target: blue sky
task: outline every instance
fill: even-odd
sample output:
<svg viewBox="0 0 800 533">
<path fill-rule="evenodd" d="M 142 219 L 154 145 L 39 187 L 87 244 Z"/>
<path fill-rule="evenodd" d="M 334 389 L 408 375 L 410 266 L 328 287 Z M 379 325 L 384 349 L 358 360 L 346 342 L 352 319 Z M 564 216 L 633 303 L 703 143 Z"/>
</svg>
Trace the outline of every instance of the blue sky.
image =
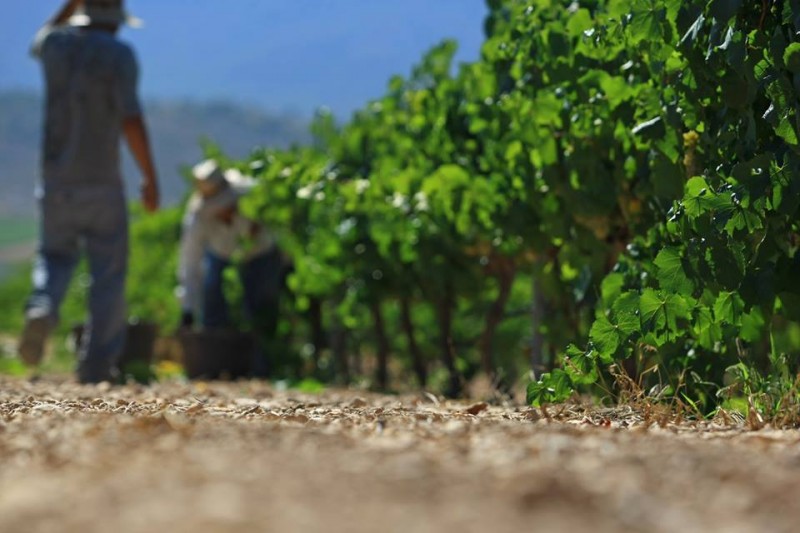
<svg viewBox="0 0 800 533">
<path fill-rule="evenodd" d="M 131 0 L 128 9 L 145 20 L 146 28 L 138 30 L 125 29 L 121 36 L 135 46 L 142 68 L 142 93 L 147 97 L 235 100 L 275 111 L 290 111 L 306 115 L 324 104 L 342 118 L 371 99 L 380 96 L 392 74 L 407 74 L 423 52 L 446 37 L 459 41 L 458 61 L 475 61 L 483 39 L 482 26 L 486 10 L 483 0 Z M 4 1 L 4 15 L 0 19 L 0 89 L 40 88 L 40 75 L 37 64 L 27 56 L 27 46 L 36 28 L 62 4 L 56 0 Z"/>
</svg>

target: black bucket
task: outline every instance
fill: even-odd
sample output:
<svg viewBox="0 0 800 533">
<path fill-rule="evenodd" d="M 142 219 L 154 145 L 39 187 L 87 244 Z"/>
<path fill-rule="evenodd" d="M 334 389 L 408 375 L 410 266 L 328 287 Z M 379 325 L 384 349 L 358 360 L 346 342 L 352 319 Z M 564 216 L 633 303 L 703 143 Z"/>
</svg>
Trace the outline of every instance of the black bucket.
<svg viewBox="0 0 800 533">
<path fill-rule="evenodd" d="M 147 381 L 150 377 L 150 367 L 154 358 L 154 350 L 159 331 L 158 326 L 154 323 L 148 322 L 130 321 L 127 328 L 125 347 L 117 365 L 123 374 L 128 374 L 140 381 Z M 80 347 L 85 330 L 85 324 L 78 324 L 72 327 L 71 338 L 71 343 L 76 354 Z"/>
<path fill-rule="evenodd" d="M 128 326 L 125 348 L 121 357 L 118 365 L 123 371 L 132 364 L 145 364 L 149 366 L 153 362 L 154 349 L 159 330 L 156 324 L 149 322 L 131 322 Z"/>
<path fill-rule="evenodd" d="M 178 335 L 183 351 L 183 366 L 188 379 L 234 379 L 249 376 L 256 349 L 256 340 L 252 334 L 229 330 L 209 330 L 207 331 L 182 331 Z"/>
</svg>

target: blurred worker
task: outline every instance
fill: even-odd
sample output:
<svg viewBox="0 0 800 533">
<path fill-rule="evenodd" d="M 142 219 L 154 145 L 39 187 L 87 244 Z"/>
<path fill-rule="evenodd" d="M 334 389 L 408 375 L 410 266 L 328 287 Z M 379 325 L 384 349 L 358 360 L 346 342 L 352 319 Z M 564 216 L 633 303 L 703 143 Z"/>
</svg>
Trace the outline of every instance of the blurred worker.
<svg viewBox="0 0 800 533">
<path fill-rule="evenodd" d="M 41 182 L 37 190 L 41 213 L 40 242 L 33 273 L 33 289 L 26 306 L 26 323 L 19 343 L 19 354 L 27 364 L 37 364 L 41 361 L 47 336 L 57 322 L 59 309 L 75 267 L 83 250 L 87 254 L 91 283 L 89 294 L 89 333 L 80 351 L 77 373 L 80 381 L 89 383 L 116 379 L 116 363 L 123 350 L 126 330 L 125 282 L 128 253 L 128 217 L 120 164 L 120 138 L 124 137 L 143 175 L 140 198 L 148 211 L 156 211 L 159 203 L 158 183 L 137 91 L 138 67 L 132 48 L 115 37 L 121 25 L 139 26 L 140 21 L 126 14 L 122 0 L 69 0 L 54 17 L 38 31 L 30 52 L 42 63 L 46 90 Z"/>
<path fill-rule="evenodd" d="M 182 312 L 181 327 L 192 327 L 199 314 L 199 322 L 204 329 L 219 329 L 232 327 L 228 303 L 224 294 L 224 270 L 232 264 L 236 265 L 243 290 L 243 301 L 246 318 L 257 335 L 261 345 L 274 339 L 277 327 L 282 265 L 281 255 L 272 235 L 265 226 L 244 217 L 238 210 L 238 199 L 252 188 L 253 180 L 233 170 L 223 171 L 214 160 L 205 160 L 192 169 L 196 189 L 189 201 L 183 221 L 178 277 Z M 266 372 L 266 357 L 259 354 L 254 362 L 253 372 L 263 376 Z"/>
</svg>

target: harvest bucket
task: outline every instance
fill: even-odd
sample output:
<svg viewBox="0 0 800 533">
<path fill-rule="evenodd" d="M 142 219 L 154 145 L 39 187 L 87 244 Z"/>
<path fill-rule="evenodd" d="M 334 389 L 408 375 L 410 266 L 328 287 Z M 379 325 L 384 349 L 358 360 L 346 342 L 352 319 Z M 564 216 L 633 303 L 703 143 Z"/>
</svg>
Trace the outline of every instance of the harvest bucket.
<svg viewBox="0 0 800 533">
<path fill-rule="evenodd" d="M 158 325 L 151 322 L 130 321 L 127 328 L 125 346 L 117 365 L 123 374 L 129 374 L 141 381 L 147 381 L 150 376 L 150 366 L 154 357 L 154 349 L 159 330 Z M 70 344 L 75 352 L 79 351 L 86 328 L 85 324 L 78 324 L 72 327 Z"/>
<path fill-rule="evenodd" d="M 255 338 L 252 334 L 240 332 L 233 330 L 210 330 L 206 331 L 182 331 L 178 335 L 183 351 L 183 366 L 188 379 L 234 379 L 246 376 L 250 373 L 252 361 L 256 350 L 256 343 Z"/>
<path fill-rule="evenodd" d="M 119 362 L 119 367 L 124 370 L 127 365 L 136 362 L 142 362 L 149 365 L 153 361 L 154 348 L 159 329 L 156 324 L 148 322 L 131 322 L 128 326 L 125 348 Z"/>
</svg>

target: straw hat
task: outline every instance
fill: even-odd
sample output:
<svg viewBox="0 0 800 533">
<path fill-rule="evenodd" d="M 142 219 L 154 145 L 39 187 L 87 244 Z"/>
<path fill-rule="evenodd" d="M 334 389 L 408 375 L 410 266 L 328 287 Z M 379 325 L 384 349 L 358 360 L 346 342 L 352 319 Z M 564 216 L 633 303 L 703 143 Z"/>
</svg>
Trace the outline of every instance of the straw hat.
<svg viewBox="0 0 800 533">
<path fill-rule="evenodd" d="M 209 159 L 194 166 L 192 172 L 198 197 L 197 202 L 202 210 L 213 211 L 229 207 L 250 191 L 255 185 L 255 181 L 252 177 L 246 176 L 235 169 L 222 170 L 216 161 Z"/>
<path fill-rule="evenodd" d="M 192 174 L 196 190 L 205 198 L 209 198 L 216 195 L 225 188 L 228 187 L 228 183 L 222 170 L 214 159 L 209 159 L 199 163 L 192 168 Z"/>
<path fill-rule="evenodd" d="M 94 24 L 117 25 L 125 24 L 136 29 L 144 24 L 142 20 L 127 13 L 123 5 L 125 0 L 84 0 L 82 4 L 78 7 L 74 15 L 69 18 L 69 24 L 73 26 L 85 27 Z"/>
</svg>

